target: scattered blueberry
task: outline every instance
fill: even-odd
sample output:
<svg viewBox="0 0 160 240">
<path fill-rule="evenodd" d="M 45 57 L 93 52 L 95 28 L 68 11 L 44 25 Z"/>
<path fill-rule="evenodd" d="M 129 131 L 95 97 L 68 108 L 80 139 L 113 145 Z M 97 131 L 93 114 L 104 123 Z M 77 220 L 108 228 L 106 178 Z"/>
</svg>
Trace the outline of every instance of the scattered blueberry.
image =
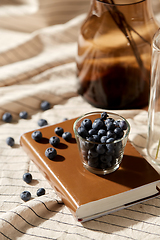
<svg viewBox="0 0 160 240">
<path fill-rule="evenodd" d="M 49 143 L 53 146 L 55 147 L 58 146 L 59 142 L 60 144 L 60 140 L 57 136 L 53 136 L 49 139 Z"/>
<path fill-rule="evenodd" d="M 71 140 L 72 136 L 73 135 L 69 132 L 65 132 L 62 134 L 62 138 L 66 141 L 67 141 L 67 142 Z"/>
<path fill-rule="evenodd" d="M 31 198 L 31 193 L 28 191 L 23 191 L 20 195 L 21 199 L 26 202 L 27 200 L 28 202 Z"/>
<path fill-rule="evenodd" d="M 40 196 L 45 195 L 45 189 L 43 188 L 39 188 L 37 191 L 37 196 Z"/>
<path fill-rule="evenodd" d="M 29 114 L 25 111 L 23 111 L 19 113 L 19 117 L 22 119 L 27 119 L 28 115 Z"/>
<path fill-rule="evenodd" d="M 25 182 L 29 184 L 32 180 L 32 176 L 31 173 L 27 173 L 29 172 L 23 174 L 23 179 Z"/>
<path fill-rule="evenodd" d="M 34 131 L 32 134 L 32 139 L 33 139 L 38 142 L 39 141 L 42 139 L 42 133 L 39 131 Z"/>
<path fill-rule="evenodd" d="M 48 125 L 48 124 L 47 120 L 43 119 L 39 119 L 38 122 L 38 124 L 40 127 Z"/>
<path fill-rule="evenodd" d="M 14 138 L 10 137 L 9 136 L 6 140 L 7 145 L 11 146 L 12 147 L 15 143 Z"/>
<path fill-rule="evenodd" d="M 44 111 L 50 109 L 50 107 L 51 107 L 49 102 L 47 101 L 42 101 L 41 104 L 41 109 Z"/>
<path fill-rule="evenodd" d="M 62 135 L 64 132 L 63 128 L 61 127 L 56 127 L 54 130 L 54 131 L 58 136 L 62 136 Z"/>
<path fill-rule="evenodd" d="M 69 118 L 64 118 L 63 121 L 67 121 L 68 119 Z"/>
<path fill-rule="evenodd" d="M 49 148 L 47 148 L 45 152 L 45 156 L 51 160 L 52 160 L 56 157 L 57 153 L 56 149 L 55 149 L 51 147 Z"/>
<path fill-rule="evenodd" d="M 4 122 L 10 123 L 12 121 L 12 117 L 11 113 L 7 112 L 3 114 L 2 119 Z"/>
</svg>

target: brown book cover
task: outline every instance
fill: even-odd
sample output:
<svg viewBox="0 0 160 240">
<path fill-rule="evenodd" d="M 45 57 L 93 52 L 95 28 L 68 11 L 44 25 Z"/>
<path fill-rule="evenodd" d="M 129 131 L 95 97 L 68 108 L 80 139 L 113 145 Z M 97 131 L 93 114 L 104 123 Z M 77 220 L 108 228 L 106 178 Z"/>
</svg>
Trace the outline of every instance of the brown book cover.
<svg viewBox="0 0 160 240">
<path fill-rule="evenodd" d="M 157 186 L 160 181 L 160 176 L 156 171 L 139 153 L 128 141 L 126 146 L 124 156 L 120 168 L 116 171 L 110 174 L 103 176 L 96 175 L 90 172 L 83 167 L 78 151 L 78 147 L 74 138 L 73 125 L 75 119 L 71 119 L 54 125 L 51 125 L 36 129 L 42 132 L 43 137 L 41 141 L 37 142 L 32 139 L 31 135 L 35 130 L 22 134 L 20 138 L 20 143 L 24 150 L 56 191 L 63 201 L 69 208 L 78 221 L 86 221 L 109 213 L 126 207 L 149 198 L 156 197 L 159 193 Z M 54 129 L 57 127 L 62 127 L 64 131 L 68 131 L 72 133 L 72 138 L 70 142 L 67 142 L 60 136 L 60 144 L 56 147 L 57 153 L 55 160 L 48 159 L 45 155 L 45 150 L 51 146 L 49 142 L 50 137 L 56 136 Z"/>
</svg>

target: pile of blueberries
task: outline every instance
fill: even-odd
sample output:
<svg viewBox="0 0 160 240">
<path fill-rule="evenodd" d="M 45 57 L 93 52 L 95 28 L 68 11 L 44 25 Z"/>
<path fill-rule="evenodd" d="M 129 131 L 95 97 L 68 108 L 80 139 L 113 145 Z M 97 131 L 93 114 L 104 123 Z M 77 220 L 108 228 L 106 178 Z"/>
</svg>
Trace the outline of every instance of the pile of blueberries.
<svg viewBox="0 0 160 240">
<path fill-rule="evenodd" d="M 117 160 L 121 155 L 123 146 L 122 142 L 120 139 L 122 139 L 124 132 L 127 128 L 127 124 L 125 120 L 113 120 L 115 119 L 109 117 L 109 115 L 105 112 L 103 112 L 100 118 L 96 118 L 93 122 L 89 119 L 87 118 L 82 121 L 80 126 L 77 131 L 78 133 L 82 138 L 79 138 L 81 151 L 82 155 L 83 158 L 90 167 L 101 169 L 106 169 L 111 168 L 116 164 Z M 115 143 L 115 140 L 119 140 L 118 139 L 120 140 Z"/>
</svg>

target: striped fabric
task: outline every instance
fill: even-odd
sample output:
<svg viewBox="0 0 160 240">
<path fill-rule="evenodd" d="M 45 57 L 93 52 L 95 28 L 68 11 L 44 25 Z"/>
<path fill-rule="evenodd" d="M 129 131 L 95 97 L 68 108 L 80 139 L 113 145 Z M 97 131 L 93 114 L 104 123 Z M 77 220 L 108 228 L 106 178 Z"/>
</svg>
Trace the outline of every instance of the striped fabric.
<svg viewBox="0 0 160 240">
<path fill-rule="evenodd" d="M 53 25 L 58 24 L 62 24 L 80 14 L 88 11 L 89 4 L 89 0 L 44 0 L 18 0 L 20 1 L 12 0 L 0 0 L 0 26 L 19 31 L 27 32 L 31 32 L 44 27 Z"/>
<path fill-rule="evenodd" d="M 0 240 L 13 239 L 11 240 L 19 239 L 26 240 L 31 239 L 38 240 L 42 239 L 75 240 L 88 240 L 107 239 L 111 240 L 160 239 L 160 197 L 142 203 L 97 219 L 82 224 L 75 221 L 67 207 L 54 201 L 56 195 L 54 191 L 25 153 L 21 148 L 19 144 L 19 139 L 21 134 L 27 131 L 38 128 L 37 122 L 41 118 L 46 119 L 50 125 L 61 121 L 65 118 L 69 119 L 95 109 L 77 94 L 77 86 L 75 58 L 77 50 L 77 38 L 80 27 L 85 18 L 89 5 L 89 1 L 85 0 L 20 0 L 22 1 L 1 0 L 0 3 Z M 128 111 L 116 111 L 128 119 L 131 125 L 130 140 L 140 153 L 150 161 L 147 156 L 146 149 L 147 121 L 147 112 L 140 110 L 132 110 Z M 30 191 L 32 196 L 31 200 L 27 202 L 23 202 L 20 198 L 20 193 L 25 190 Z M 10 112 L 13 117 L 12 123 L 4 123 L 1 119 L 4 112 Z M 22 179 L 24 172 L 29 172 L 33 175 L 33 180 L 31 184 L 26 184 Z M 43 100 L 48 100 L 51 104 L 51 109 L 44 111 L 40 110 L 40 105 Z M 36 190 L 43 186 L 46 190 L 46 195 L 39 197 L 36 196 Z M 15 143 L 14 147 L 9 147 L 6 143 L 6 138 L 10 136 L 15 139 Z M 29 115 L 28 119 L 20 119 L 18 113 L 22 111 L 27 111 Z"/>
</svg>

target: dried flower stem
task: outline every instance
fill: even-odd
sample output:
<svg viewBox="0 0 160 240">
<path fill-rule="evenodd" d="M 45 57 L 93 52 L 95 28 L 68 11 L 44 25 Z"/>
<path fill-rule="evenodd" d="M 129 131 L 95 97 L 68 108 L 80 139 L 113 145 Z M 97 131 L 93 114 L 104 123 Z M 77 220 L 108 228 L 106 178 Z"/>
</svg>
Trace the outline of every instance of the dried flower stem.
<svg viewBox="0 0 160 240">
<path fill-rule="evenodd" d="M 138 64 L 142 71 L 143 72 L 144 67 L 140 55 L 138 51 L 138 49 L 131 32 L 133 31 L 135 33 L 144 41 L 148 43 L 150 46 L 150 43 L 146 40 L 130 26 L 127 22 L 123 13 L 119 11 L 114 2 L 114 0 L 108 0 L 102 1 L 104 0 L 97 0 L 104 3 L 106 3 L 106 8 L 107 8 L 109 12 L 116 24 L 125 36 L 131 47 L 133 51 L 136 58 Z"/>
</svg>

